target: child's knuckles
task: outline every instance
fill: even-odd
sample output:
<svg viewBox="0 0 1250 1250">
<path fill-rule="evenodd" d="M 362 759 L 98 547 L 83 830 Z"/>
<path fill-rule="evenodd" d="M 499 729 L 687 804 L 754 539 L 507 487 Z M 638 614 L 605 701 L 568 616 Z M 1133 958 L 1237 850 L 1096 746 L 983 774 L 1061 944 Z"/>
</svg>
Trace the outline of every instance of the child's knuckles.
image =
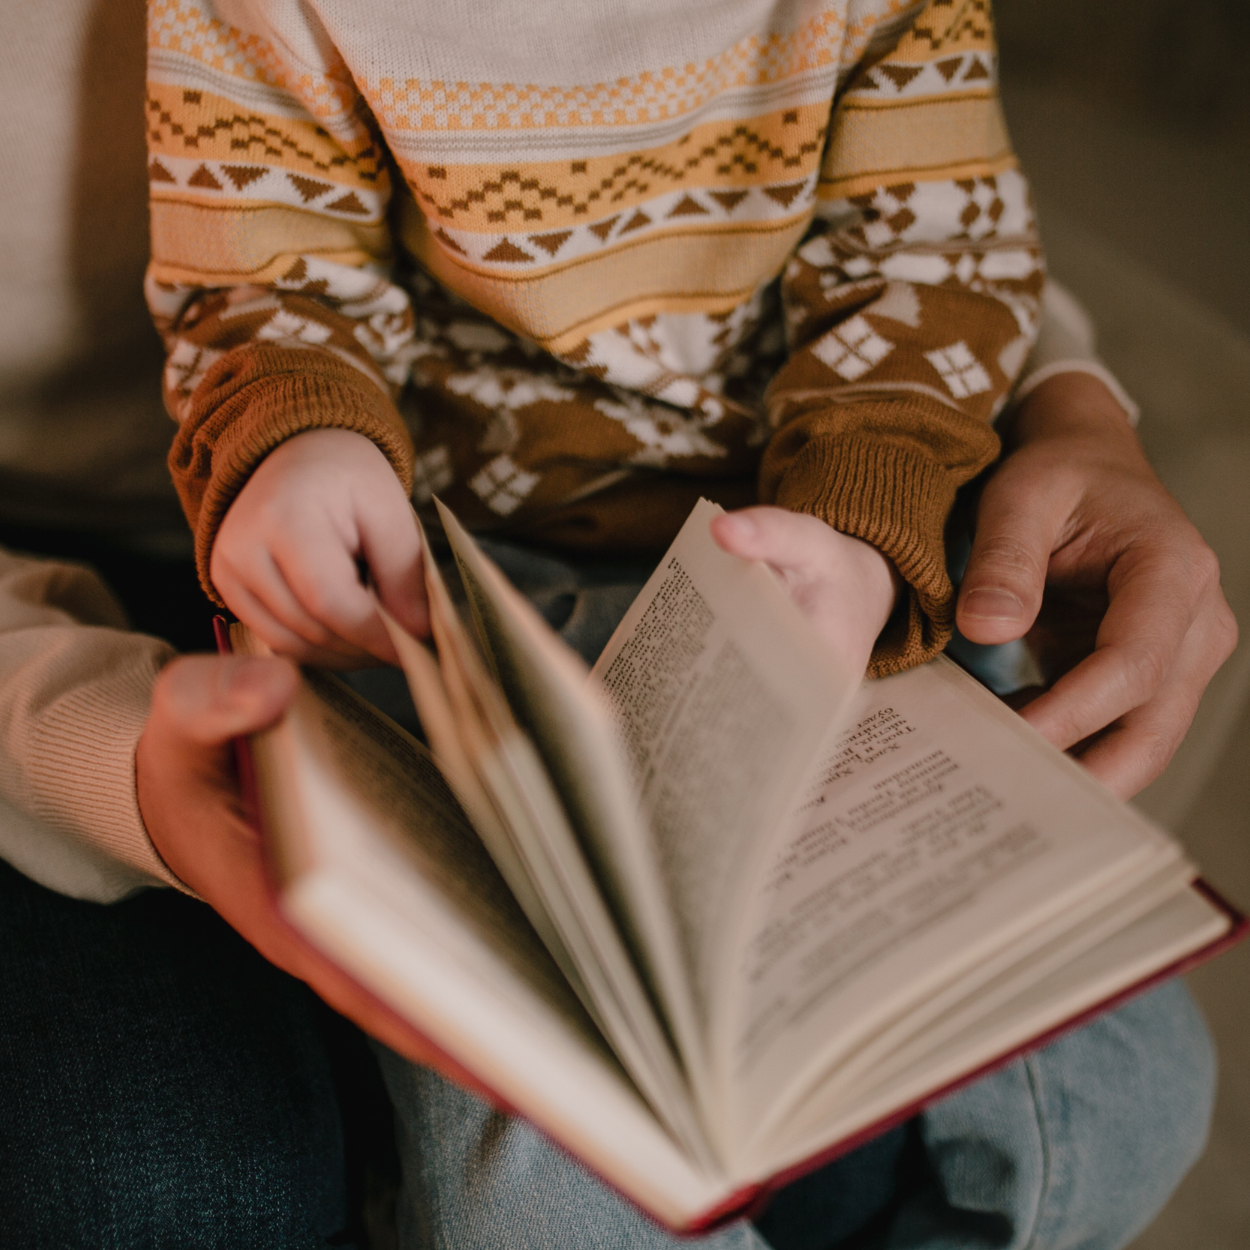
<svg viewBox="0 0 1250 1250">
<path fill-rule="evenodd" d="M 336 641 L 357 634 L 372 613 L 372 605 L 362 589 L 354 582 L 344 584 L 319 578 L 302 585 L 298 601 L 308 614 L 317 632 L 316 642 L 324 646 L 333 646 Z"/>
</svg>

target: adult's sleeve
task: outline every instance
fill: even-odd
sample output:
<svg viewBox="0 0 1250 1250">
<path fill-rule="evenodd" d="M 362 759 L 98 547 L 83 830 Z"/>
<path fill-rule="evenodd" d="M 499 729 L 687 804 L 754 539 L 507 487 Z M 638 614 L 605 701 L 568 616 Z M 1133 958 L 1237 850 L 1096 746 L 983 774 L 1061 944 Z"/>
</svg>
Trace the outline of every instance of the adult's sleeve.
<svg viewBox="0 0 1250 1250">
<path fill-rule="evenodd" d="M 1140 416 L 1140 407 L 1098 353 L 1096 329 L 1092 318 L 1074 294 L 1049 276 L 1042 297 L 1041 314 L 1037 338 L 1011 395 L 1011 406 L 1017 405 L 1042 383 L 1055 376 L 1067 373 L 1082 373 L 1101 381 L 1122 409 L 1130 426 L 1136 429 Z"/>
<path fill-rule="evenodd" d="M 389 276 L 391 240 L 386 218 L 391 182 L 383 148 L 350 74 L 308 5 L 281 5 L 282 30 L 268 24 L 277 8 L 252 0 L 148 0 L 147 118 L 152 249 L 146 284 L 149 307 L 167 348 L 164 402 L 178 424 L 169 466 L 196 540 L 197 562 L 205 589 L 216 598 L 208 573 L 212 543 L 226 511 L 259 462 L 282 441 L 308 429 L 342 427 L 368 436 L 385 453 L 407 490 L 411 486 L 412 448 L 393 401 L 410 368 L 413 321 L 408 296 Z"/>
<path fill-rule="evenodd" d="M 993 424 L 1033 345 L 1045 273 L 1027 185 L 1012 151 L 998 98 L 996 54 L 988 0 L 927 0 L 880 49 L 866 48 L 835 103 L 818 189 L 818 224 L 782 277 L 790 355 L 767 396 L 773 433 L 761 466 L 761 500 L 812 514 L 878 547 L 894 563 L 908 587 L 907 600 L 878 642 L 869 671 L 879 676 L 924 661 L 942 649 L 951 634 L 954 596 L 945 561 L 944 530 L 957 489 L 990 464 L 1000 448 Z"/>
<path fill-rule="evenodd" d="M 113 901 L 144 886 L 165 885 L 185 889 L 160 858 L 143 825 L 136 794 L 135 750 L 146 719 L 154 680 L 173 652 L 163 642 L 127 630 L 121 610 L 95 574 L 79 566 L 15 556 L 0 550 L 0 855 L 32 879 L 63 893 L 102 902 Z"/>
</svg>

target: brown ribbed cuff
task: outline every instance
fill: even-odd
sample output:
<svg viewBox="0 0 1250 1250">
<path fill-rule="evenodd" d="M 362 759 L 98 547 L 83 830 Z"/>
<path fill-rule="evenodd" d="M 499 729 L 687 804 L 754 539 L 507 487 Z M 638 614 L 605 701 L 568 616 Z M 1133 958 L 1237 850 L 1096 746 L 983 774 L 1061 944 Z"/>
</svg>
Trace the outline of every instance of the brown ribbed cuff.
<svg viewBox="0 0 1250 1250">
<path fill-rule="evenodd" d="M 877 642 L 868 670 L 870 676 L 884 676 L 923 663 L 940 652 L 950 639 L 953 621 L 953 590 L 945 562 L 944 529 L 961 477 L 932 459 L 904 446 L 858 434 L 820 437 L 807 442 L 787 466 L 770 503 L 819 517 L 837 530 L 869 542 L 891 560 L 910 589 L 905 603 L 901 603 Z"/>
<path fill-rule="evenodd" d="M 389 460 L 407 492 L 411 492 L 414 454 L 408 433 L 390 398 L 356 368 L 327 352 L 251 344 L 222 358 L 208 371 L 174 440 L 168 463 L 185 512 L 194 533 L 197 565 L 204 590 L 216 602 L 221 602 L 209 578 L 209 562 L 215 536 L 228 508 L 263 458 L 288 438 L 307 431 L 327 428 L 351 430 L 371 439 Z"/>
</svg>

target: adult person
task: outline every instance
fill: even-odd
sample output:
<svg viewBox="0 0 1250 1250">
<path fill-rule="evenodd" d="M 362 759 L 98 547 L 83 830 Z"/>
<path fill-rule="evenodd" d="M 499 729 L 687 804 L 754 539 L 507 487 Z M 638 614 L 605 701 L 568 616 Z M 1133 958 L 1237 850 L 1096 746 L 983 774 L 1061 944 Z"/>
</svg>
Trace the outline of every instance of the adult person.
<svg viewBox="0 0 1250 1250">
<path fill-rule="evenodd" d="M 346 1224 L 339 1106 L 329 1077 L 323 1032 L 297 984 L 250 955 L 223 925 L 205 942 L 203 906 L 166 890 L 105 908 L 56 895 L 7 873 L 4 1044 L 25 1062 L 6 1066 L 6 1098 L 24 1132 L 3 1151 L 6 1228 L 23 1232 L 23 1244 L 97 1244 L 101 1230 L 181 1224 L 180 1244 L 218 1244 L 225 1229 L 231 1244 L 322 1245 Z M 402 1053 L 381 1050 L 405 1148 L 404 1230 L 417 1245 L 666 1245 L 667 1237 L 529 1132 L 432 1073 L 334 970 L 293 944 L 266 907 L 256 837 L 242 818 L 228 740 L 278 718 L 295 682 L 289 664 L 206 657 L 172 661 L 160 643 L 121 631 L 120 614 L 85 571 L 6 557 L 0 581 L 0 685 L 7 797 L 41 819 L 39 831 L 5 820 L 3 855 L 46 884 L 87 897 L 114 898 L 141 884 L 181 884 L 212 904 L 258 950 Z M 1200 1150 L 1210 1109 L 1212 1065 L 1206 1032 L 1182 989 L 1171 986 L 933 1109 L 913 1125 L 788 1191 L 758 1226 L 733 1225 L 710 1244 L 805 1246 L 863 1232 L 898 1246 L 1122 1245 L 1147 1221 Z M 1180 587 L 1201 557 L 1202 543 L 1150 476 L 1118 413 L 1099 462 L 1155 506 L 1151 557 Z M 1047 408 L 1070 414 L 1074 396 L 1057 378 L 1037 388 L 1021 408 L 1024 430 L 1048 428 Z M 1187 708 L 1206 677 L 1181 659 L 1170 670 Z M 82 1018 L 84 980 L 107 1010 L 85 1035 L 64 1025 Z M 1068 568 L 1072 590 L 1098 583 L 1098 564 Z M 486 1136 L 499 1147 L 476 1172 L 463 1165 Z M 1035 602 L 1045 587 L 1041 574 L 1011 586 Z M 216 1047 L 248 1057 L 249 1067 L 223 1067 Z M 198 1144 L 207 1132 L 218 1148 L 171 1151 L 170 1141 Z M 60 1203 L 40 1202 L 47 1176 L 56 1177 Z M 221 1117 L 217 1096 L 222 1078 L 233 1087 Z M 135 925 L 124 910 L 167 913 Z M 1000 532 L 986 524 L 977 535 L 992 548 Z M 93 1145 L 90 1154 L 66 1150 L 70 1138 Z M 206 965 L 217 989 L 202 995 Z"/>
</svg>

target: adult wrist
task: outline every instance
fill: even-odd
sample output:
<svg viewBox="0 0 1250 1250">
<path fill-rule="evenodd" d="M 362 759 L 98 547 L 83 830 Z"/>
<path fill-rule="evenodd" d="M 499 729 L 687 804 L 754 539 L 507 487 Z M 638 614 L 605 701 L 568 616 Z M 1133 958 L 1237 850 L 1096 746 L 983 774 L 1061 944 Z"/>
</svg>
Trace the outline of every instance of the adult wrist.
<svg viewBox="0 0 1250 1250">
<path fill-rule="evenodd" d="M 1064 371 L 1048 376 L 1034 386 L 998 425 L 1007 450 L 1018 444 L 1044 437 L 1079 437 L 1102 436 L 1137 444 L 1134 428 L 1117 396 L 1099 375 L 1084 371 Z"/>
</svg>

